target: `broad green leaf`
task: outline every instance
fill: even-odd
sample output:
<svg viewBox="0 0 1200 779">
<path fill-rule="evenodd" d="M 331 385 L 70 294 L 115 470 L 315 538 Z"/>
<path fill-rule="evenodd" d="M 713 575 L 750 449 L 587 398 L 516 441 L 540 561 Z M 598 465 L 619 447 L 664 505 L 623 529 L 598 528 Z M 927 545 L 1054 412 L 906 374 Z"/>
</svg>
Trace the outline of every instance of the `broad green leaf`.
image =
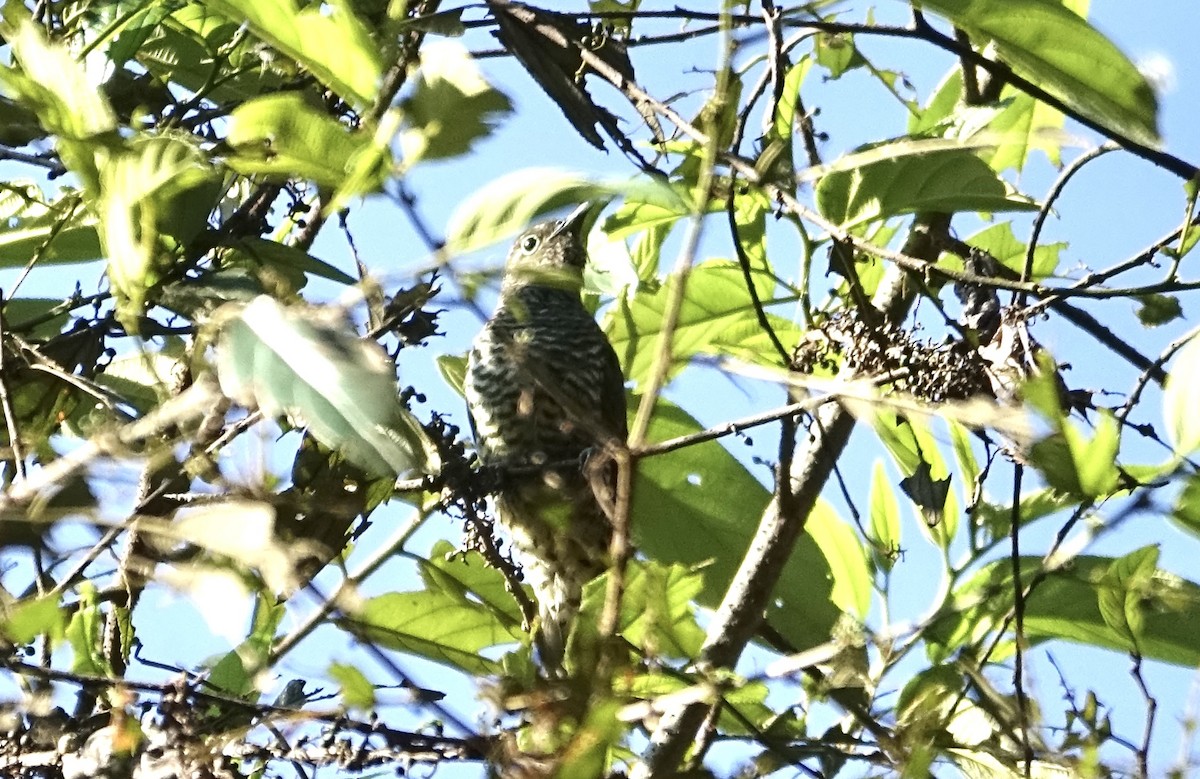
<svg viewBox="0 0 1200 779">
<path fill-rule="evenodd" d="M 704 586 L 697 600 L 711 609 L 719 604 L 742 559 L 770 498 L 765 488 L 718 441 L 710 441 L 639 461 L 634 489 L 632 523 L 635 546 L 656 561 L 696 567 L 708 563 L 701 570 Z M 768 610 L 771 625 L 800 650 L 825 641 L 842 612 L 830 601 L 834 584 L 830 565 L 811 536 L 802 534 L 782 576 Z M 697 422 L 676 406 L 660 398 L 651 421 L 649 441 L 662 441 L 701 430 Z M 631 397 L 634 409 L 639 399 Z"/>
<path fill-rule="evenodd" d="M 525 168 L 508 174 L 486 184 L 460 204 L 451 217 L 447 229 L 447 246 L 453 252 L 466 252 L 487 246 L 524 228 L 545 212 L 594 197 L 600 191 L 596 184 L 579 174 L 552 168 Z"/>
<path fill-rule="evenodd" d="M 71 669 L 76 673 L 105 676 L 112 673 L 112 666 L 104 651 L 103 638 L 105 615 L 98 602 L 96 588 L 89 582 L 79 588 L 77 606 L 65 628 L 65 636 L 73 650 Z"/>
<path fill-rule="evenodd" d="M 626 726 L 618 717 L 622 702 L 610 697 L 604 699 L 597 696 L 590 700 L 579 729 L 573 733 L 570 741 L 557 760 L 553 774 L 558 779 L 590 779 L 605 775 L 610 751 L 621 742 L 626 733 Z"/>
<path fill-rule="evenodd" d="M 980 466 L 972 448 L 969 431 L 960 423 L 951 419 L 946 419 L 945 422 L 951 435 L 951 440 L 957 463 L 959 467 L 964 489 L 973 489 L 981 470 Z"/>
<path fill-rule="evenodd" d="M 136 61 L 164 83 L 176 83 L 192 93 L 203 90 L 214 103 L 224 105 L 237 104 L 267 93 L 277 91 L 296 77 L 296 68 L 290 61 L 276 57 L 263 58 L 262 44 L 256 38 L 242 34 L 242 25 L 203 5 L 192 3 L 176 10 L 155 28 L 152 34 L 136 53 Z M 214 80 L 214 66 L 223 62 L 229 64 Z"/>
<path fill-rule="evenodd" d="M 25 220 L 16 220 L 4 224 L 0 232 L 0 267 L 23 267 L 36 257 L 38 265 L 70 264 L 99 260 L 104 254 L 94 219 L 88 218 L 72 220 L 64 224 L 42 217 Z"/>
<path fill-rule="evenodd" d="M 267 239 L 252 236 L 233 240 L 224 244 L 238 253 L 262 264 L 295 270 L 346 285 L 356 284 L 355 279 L 339 269 L 317 258 L 298 248 Z"/>
<path fill-rule="evenodd" d="M 986 151 L 981 154 L 997 172 L 1012 168 L 1019 172 L 1024 170 L 1032 151 L 1039 150 L 1044 152 L 1051 163 L 1056 166 L 1061 165 L 1061 154 L 1064 138 L 1062 131 L 1064 117 L 1061 112 L 1010 86 L 1005 88 L 1001 96 L 1002 108 L 986 126 L 987 137 L 996 137 L 995 151 Z"/>
<path fill-rule="evenodd" d="M 468 252 L 487 246 L 515 233 L 549 211 L 588 200 L 598 201 L 621 195 L 629 201 L 643 202 L 652 199 L 675 202 L 680 199 L 670 187 L 655 179 L 605 180 L 590 178 L 579 173 L 553 168 L 524 168 L 505 175 L 486 184 L 460 204 L 449 220 L 447 231 L 447 247 L 454 252 Z M 622 237 L 628 233 L 614 230 L 612 217 L 605 221 L 605 232 L 612 238 Z"/>
<path fill-rule="evenodd" d="M 903 417 L 891 411 L 880 410 L 869 418 L 871 425 L 903 473 L 911 491 L 910 498 L 925 520 L 918 525 L 925 536 L 940 547 L 946 548 L 957 532 L 959 519 L 954 491 L 948 489 L 950 472 L 927 420 L 914 416 Z"/>
<path fill-rule="evenodd" d="M 342 701 L 349 708 L 369 712 L 374 710 L 376 706 L 375 688 L 358 668 L 344 663 L 335 662 L 330 664 L 328 671 L 330 678 L 339 683 L 341 690 Z"/>
<path fill-rule="evenodd" d="M 788 69 L 769 129 L 762 142 L 763 151 L 754 164 L 761 178 L 783 182 L 795 193 L 794 136 L 796 127 L 800 88 L 813 63 L 812 57 L 805 57 Z M 807 121 L 802 116 L 800 121 Z"/>
<path fill-rule="evenodd" d="M 225 323 L 217 350 L 218 375 L 225 393 L 244 405 L 260 407 L 268 416 L 287 414 L 298 417 L 321 443 L 341 451 L 351 461 L 375 476 L 437 471 L 437 455 L 417 421 L 399 401 L 393 368 L 377 345 L 361 341 L 345 321 L 302 308 L 285 309 L 269 297 L 260 296 Z"/>
<path fill-rule="evenodd" d="M 36 638 L 43 635 L 50 636 L 52 640 L 61 639 L 66 623 L 65 614 L 61 608 L 57 596 L 46 596 L 23 600 L 6 607 L 7 612 L 0 624 L 0 632 L 12 643 L 21 645 L 30 643 Z M 86 583 L 81 589 L 81 599 L 75 615 L 90 605 L 95 608 L 94 587 Z"/>
<path fill-rule="evenodd" d="M 1105 624 L 1116 634 L 1124 639 L 1129 650 L 1137 652 L 1142 641 L 1145 624 L 1145 609 L 1153 592 L 1153 580 L 1159 555 L 1157 546 L 1145 546 L 1113 561 L 1101 579 L 1097 594 L 1099 610 Z"/>
<path fill-rule="evenodd" d="M 769 335 L 754 316 L 736 322 L 716 333 L 710 344 L 709 351 L 729 355 L 749 364 L 759 364 L 778 367 L 781 359 Z M 785 350 L 792 349 L 800 342 L 804 334 L 802 327 L 794 321 L 769 312 L 766 317 L 768 323 Z"/>
<path fill-rule="evenodd" d="M 461 398 L 465 397 L 464 388 L 467 358 L 463 355 L 441 355 L 436 358 L 436 365 L 441 376 L 447 385 Z"/>
<path fill-rule="evenodd" d="M 1186 456 L 1200 448 L 1200 414 L 1195 413 L 1200 404 L 1200 336 L 1193 336 L 1179 351 L 1169 371 L 1163 393 L 1163 413 L 1169 439 L 1177 456 Z"/>
<path fill-rule="evenodd" d="M 869 505 L 870 536 L 874 545 L 875 559 L 885 570 L 890 570 L 898 557 L 901 547 L 901 524 L 899 504 L 892 486 L 889 482 L 884 464 L 881 460 L 877 460 L 874 465 L 870 490 Z"/>
<path fill-rule="evenodd" d="M 378 45 L 373 41 L 367 28 L 354 12 L 352 3 L 347 0 L 333 0 L 301 9 L 296 0 L 206 0 L 206 4 L 238 23 L 247 22 L 254 34 L 296 61 L 344 98 L 362 108 L 369 107 L 374 102 L 383 68 Z"/>
<path fill-rule="evenodd" d="M 517 643 L 525 639 L 518 626 L 514 627 L 501 623 L 491 610 L 483 608 L 460 592 L 431 589 L 420 591 L 390 593 L 368 599 L 352 617 L 338 621 L 341 626 L 363 640 L 377 643 L 381 647 L 407 652 L 474 674 L 494 674 L 500 671 L 500 663 L 480 654 L 480 650 L 503 644 Z"/>
<path fill-rule="evenodd" d="M 1188 477 L 1174 507 L 1171 517 L 1175 523 L 1195 536 L 1200 539 L 1200 476 L 1193 475 Z"/>
<path fill-rule="evenodd" d="M 812 537 L 829 565 L 833 582 L 833 588 L 830 596 L 833 603 L 843 611 L 861 620 L 865 620 L 870 607 L 872 580 L 863 544 L 851 527 L 840 519 L 829 504 L 824 501 L 818 501 L 811 512 L 805 525 L 806 534 Z"/>
<path fill-rule="evenodd" d="M 704 631 L 699 627 L 692 603 L 703 588 L 702 574 L 678 564 L 668 565 L 652 560 L 643 562 L 634 560 L 627 569 L 618 625 L 619 634 L 630 644 L 658 657 L 689 658 L 696 656 L 704 640 Z M 595 633 L 585 628 L 597 621 L 603 608 L 607 592 L 607 577 L 600 577 L 585 590 L 581 624 L 576 626 L 572 641 L 578 641 L 581 634 Z"/>
<path fill-rule="evenodd" d="M 830 79 L 838 79 L 848 71 L 865 66 L 866 61 L 855 45 L 853 35 L 841 33 L 818 34 L 814 48 L 817 63 L 828 70 Z"/>
<path fill-rule="evenodd" d="M 693 211 L 690 195 L 681 184 L 661 184 L 630 195 L 604 224 L 605 232 L 614 238 L 626 237 L 630 235 L 655 229 L 668 230 L 679 220 L 691 215 Z M 725 207 L 711 199 L 708 203 L 711 212 Z"/>
<path fill-rule="evenodd" d="M 142 0 L 140 8 L 121 25 L 119 32 L 108 47 L 107 52 L 110 61 L 115 68 L 122 68 L 130 59 L 134 58 L 159 25 L 174 10 L 170 4 L 150 2 Z"/>
<path fill-rule="evenodd" d="M 967 243 L 989 253 L 1004 267 L 1018 275 L 1023 273 L 1027 248 L 1027 244 L 1016 237 L 1013 231 L 1011 222 L 1000 222 L 983 229 L 968 238 Z M 1036 247 L 1033 259 L 1031 280 L 1040 280 L 1053 275 L 1057 268 L 1061 251 L 1068 246 L 1064 241 L 1056 243 L 1043 243 Z"/>
<path fill-rule="evenodd" d="M 1076 504 L 1076 499 L 1072 494 L 1051 488 L 1045 488 L 1021 495 L 1015 520 L 1022 526 L 1056 513 Z M 975 517 L 979 525 L 988 532 L 988 537 L 984 540 L 989 542 L 1002 537 L 1008 537 L 1014 520 L 1014 515 L 1010 504 L 997 505 L 984 500 L 977 504 Z"/>
<path fill-rule="evenodd" d="M 227 142 L 236 152 L 227 160 L 230 166 L 241 173 L 307 179 L 326 186 L 338 187 L 348 175 L 353 157 L 369 145 L 370 138 L 360 133 L 354 133 L 334 118 L 313 106 L 298 92 L 284 92 L 256 97 L 233 110 Z"/>
<path fill-rule="evenodd" d="M 210 670 L 206 678 L 208 682 L 225 694 L 249 700 L 256 700 L 259 694 L 259 685 L 265 680 L 262 671 L 269 656 L 276 632 L 286 613 L 286 604 L 267 594 L 259 593 L 255 599 L 251 615 L 251 628 L 248 635 L 231 651 L 208 663 Z M 209 598 L 218 598 L 218 593 L 208 593 Z M 245 631 L 244 621 L 238 630 Z"/>
<path fill-rule="evenodd" d="M 1050 485 L 1069 494 L 1091 498 L 1107 496 L 1115 490 L 1121 479 L 1116 460 L 1119 443 L 1117 425 L 1110 412 L 1102 411 L 1095 425 L 1095 436 L 1090 436 L 1073 422 L 1064 421 L 1059 431 L 1036 443 L 1029 452 L 1030 463 L 1041 471 Z"/>
<path fill-rule="evenodd" d="M 984 106 L 962 104 L 962 69 L 957 67 L 951 70 L 930 99 L 924 110 L 910 118 L 908 132 L 914 136 L 926 135 L 956 139 L 963 142 L 977 141 L 987 145 L 978 152 L 998 173 L 1010 168 L 1022 171 L 1032 150 L 1041 149 L 1054 165 L 1060 164 L 1061 157 L 1063 114 L 1013 87 L 1006 87 L 996 104 Z"/>
<path fill-rule="evenodd" d="M 46 319 L 50 312 L 64 304 L 63 300 L 38 298 L 17 298 L 3 301 L 4 326 L 6 331 L 20 333 L 27 336 L 46 338 L 59 334 L 68 317 L 65 312 Z M 36 325 L 30 324 L 40 320 L 45 320 Z"/>
<path fill-rule="evenodd" d="M 1076 463 L 1081 488 L 1086 496 L 1104 496 L 1110 494 L 1118 486 L 1120 475 L 1116 461 L 1119 444 L 1119 434 L 1118 425 L 1110 411 L 1101 408 L 1094 424 L 1094 436 L 1085 436 L 1073 423 L 1064 429 L 1071 451 L 1072 456 Z"/>
<path fill-rule="evenodd" d="M 394 175 L 396 166 L 392 150 L 393 141 L 400 128 L 401 112 L 394 108 L 385 112 L 368 140 L 348 160 L 348 172 L 325 208 L 325 214 L 335 214 L 347 209 L 356 198 L 381 191 L 385 182 Z"/>
<path fill-rule="evenodd" d="M 427 589 L 453 593 L 458 596 L 468 596 L 481 607 L 492 612 L 496 618 L 513 630 L 519 631 L 523 619 L 518 606 L 510 592 L 503 574 L 491 566 L 476 552 L 463 552 L 457 549 L 449 541 L 439 540 L 432 547 L 427 558 L 416 558 L 422 579 Z"/>
<path fill-rule="evenodd" d="M 115 142 L 116 117 L 110 105 L 66 47 L 47 40 L 41 28 L 32 21 L 23 3 L 5 3 L 0 20 L 0 37 L 9 45 L 15 62 L 13 66 L 0 65 L 0 85 L 6 86 L 10 96 L 19 97 L 25 106 L 34 108 L 43 127 L 58 137 L 58 152 L 65 166 L 79 177 L 86 190 L 94 193 L 97 185 L 96 155 L 105 144 Z"/>
<path fill-rule="evenodd" d="M 399 138 L 407 166 L 421 159 L 439 159 L 461 155 L 469 151 L 475 141 L 490 134 L 499 120 L 513 110 L 508 98 L 488 84 L 464 45 L 451 41 L 435 41 L 422 46 L 416 89 L 402 104 L 407 128 Z"/>
<path fill-rule="evenodd" d="M 1024 620 L 1025 636 L 1035 641 L 1056 638 L 1123 652 L 1129 651 L 1129 639 L 1111 628 L 1101 614 L 1098 595 L 1114 559 L 1095 556 L 1080 556 L 1068 567 L 1049 573 L 1025 601 Z M 1143 591 L 1144 611 L 1139 648 L 1143 656 L 1190 668 L 1200 664 L 1200 648 L 1195 639 L 1195 626 L 1200 618 L 1200 585 L 1157 569 Z M 930 654 L 935 661 L 967 644 L 983 641 L 1012 609 L 1012 563 L 1007 559 L 990 564 L 955 591 L 950 605 L 930 628 Z M 1021 558 L 1022 582 L 1027 585 L 1043 564 L 1040 556 Z"/>
<path fill-rule="evenodd" d="M 687 286 L 671 344 L 671 368 L 673 373 L 683 368 L 697 354 L 713 350 L 730 329 L 751 325 L 757 328 L 757 319 L 741 266 L 734 262 L 723 260 L 711 260 L 695 266 L 687 278 Z M 625 376 L 640 385 L 646 381 L 655 361 L 672 287 L 679 282 L 673 275 L 664 286 L 653 292 L 641 289 L 628 301 L 622 299 L 606 318 L 605 326 L 609 339 L 621 361 Z M 774 277 L 757 271 L 752 276 L 757 288 L 759 299 L 765 304 L 772 301 L 775 284 Z"/>
<path fill-rule="evenodd" d="M 1182 317 L 1183 313 L 1181 305 L 1177 296 L 1156 294 L 1149 294 L 1137 297 L 1138 305 L 1136 314 L 1140 322 L 1147 327 L 1157 327 Z"/>
<path fill-rule="evenodd" d="M 176 212 L 195 193 L 203 194 L 215 177 L 203 154 L 189 142 L 173 136 L 157 136 L 142 139 L 107 157 L 100 169 L 101 195 L 98 207 L 102 240 L 108 260 L 108 275 L 117 299 L 117 316 L 129 332 L 137 332 L 139 320 L 149 299 L 149 290 L 159 283 L 174 261 L 176 239 L 187 242 L 192 235 L 170 235 L 181 223 Z M 197 210 L 202 225 L 210 209 L 202 207 Z"/>
<path fill-rule="evenodd" d="M 1057 0 L 1006 0 L 1002 3 L 985 0 L 922 0 L 922 7 L 945 17 L 971 34 L 981 44 L 990 41 L 995 44 L 1000 59 L 1011 65 L 1015 71 L 1042 87 L 1076 111 L 1116 132 L 1151 146 L 1158 144 L 1157 119 L 1157 101 L 1150 85 L 1133 64 L 1110 40 Z"/>
<path fill-rule="evenodd" d="M 790 722 L 767 704 L 768 686 L 762 682 L 730 677 L 722 690 L 713 689 L 700 696 L 702 700 L 714 703 L 718 700 L 724 701 L 718 725 L 722 733 L 754 736 L 754 726 L 765 729 L 769 726 L 773 735 L 789 732 L 785 730 L 776 730 L 777 725 L 784 727 L 795 726 L 794 720 Z M 620 679 L 626 686 L 618 690 L 625 696 L 641 700 L 652 700 L 679 692 L 693 685 L 687 678 L 659 673 L 649 673 Z M 731 707 L 736 710 L 739 716 L 733 716 L 727 711 Z"/>
<path fill-rule="evenodd" d="M 856 154 L 853 162 L 836 163 L 820 180 L 815 192 L 817 206 L 823 215 L 838 224 L 849 227 L 898 215 L 927 211 L 952 213 L 964 211 L 1004 212 L 1037 210 L 1037 204 L 1025 197 L 1017 194 L 974 152 L 956 148 L 931 149 L 906 139 Z"/>
</svg>

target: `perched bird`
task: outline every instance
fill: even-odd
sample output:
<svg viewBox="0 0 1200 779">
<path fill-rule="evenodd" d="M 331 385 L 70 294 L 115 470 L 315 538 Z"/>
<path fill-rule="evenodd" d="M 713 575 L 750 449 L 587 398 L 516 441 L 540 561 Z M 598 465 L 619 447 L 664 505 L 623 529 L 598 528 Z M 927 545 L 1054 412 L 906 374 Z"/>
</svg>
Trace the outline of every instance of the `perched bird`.
<svg viewBox="0 0 1200 779">
<path fill-rule="evenodd" d="M 612 529 L 605 503 L 611 505 L 613 468 L 586 467 L 586 461 L 608 444 L 625 442 L 627 431 L 622 371 L 613 348 L 580 299 L 586 254 L 581 227 L 588 209 L 586 203 L 564 219 L 533 225 L 517 238 L 508 255 L 497 308 L 472 345 L 465 381 L 465 393 L 481 463 L 503 469 L 497 504 L 500 524 L 511 536 L 517 559 L 537 601 L 539 626 L 535 635 L 542 661 L 549 668 L 561 668 L 566 639 L 579 608 L 583 584 L 604 571 Z"/>
</svg>

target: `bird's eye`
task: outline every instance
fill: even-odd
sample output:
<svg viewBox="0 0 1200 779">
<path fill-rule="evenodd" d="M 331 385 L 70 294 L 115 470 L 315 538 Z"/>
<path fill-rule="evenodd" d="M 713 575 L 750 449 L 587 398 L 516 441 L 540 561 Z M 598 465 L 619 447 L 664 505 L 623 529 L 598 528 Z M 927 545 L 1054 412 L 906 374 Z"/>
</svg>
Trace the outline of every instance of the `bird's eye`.
<svg viewBox="0 0 1200 779">
<path fill-rule="evenodd" d="M 527 235 L 522 239 L 520 244 L 522 251 L 528 254 L 536 250 L 541 240 L 536 235 Z"/>
</svg>

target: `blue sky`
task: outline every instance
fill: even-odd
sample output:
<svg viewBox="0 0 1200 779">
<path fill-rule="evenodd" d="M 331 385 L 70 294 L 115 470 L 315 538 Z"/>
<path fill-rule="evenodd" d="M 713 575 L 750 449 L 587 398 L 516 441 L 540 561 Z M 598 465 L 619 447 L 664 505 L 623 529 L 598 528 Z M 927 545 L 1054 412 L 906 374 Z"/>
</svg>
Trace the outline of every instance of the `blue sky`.
<svg viewBox="0 0 1200 779">
<path fill-rule="evenodd" d="M 513 99 L 517 111 L 468 158 L 416 168 L 405 182 L 420 212 L 435 230 L 443 230 L 456 207 L 482 185 L 516 169 L 541 165 L 613 177 L 635 173 L 618 152 L 601 153 L 584 143 L 514 62 L 490 58 L 481 64 L 490 81 Z M 1065 193 L 1042 241 L 1070 241 L 1064 265 L 1102 268 L 1133 254 L 1180 223 L 1184 195 L 1179 180 L 1129 155 L 1116 152 L 1087 167 Z M 1092 21 L 1136 61 L 1160 77 L 1161 128 L 1168 151 L 1195 163 L 1200 158 L 1200 57 L 1195 56 L 1195 0 L 1159 0 L 1154 3 L 1095 0 Z M 827 161 L 863 142 L 904 134 L 906 118 L 893 99 L 863 74 L 826 84 L 812 77 L 804 94 L 808 107 L 821 107 L 817 127 L 830 135 L 821 152 Z M 353 212 L 349 224 L 361 259 L 394 290 L 428 262 L 423 246 L 395 203 L 379 196 Z M 1077 689 L 1093 687 L 1115 711 L 1115 729 L 1127 738 L 1140 739 L 1143 705 L 1128 673 L 1128 657 L 1059 643 L 1048 647 Z M 773 387 L 700 369 L 687 374 L 666 393 L 708 425 L 779 404 L 779 391 Z M 229 647 L 193 626 L 200 618 L 186 597 L 162 592 L 149 594 L 143 608 L 161 610 L 164 616 L 143 634 L 149 656 L 187 665 Z M 402 377 L 430 394 L 426 409 L 455 409 L 465 430 L 461 402 L 445 388 L 432 365 L 438 353 L 462 353 L 481 323 L 475 310 L 454 305 L 448 294 L 442 325 L 448 336 L 401 358 Z M 703 89 L 712 84 L 709 74 L 685 72 L 692 64 L 707 68 L 715 61 L 716 39 L 709 38 L 671 47 L 632 50 L 639 76 L 655 95 Z M 1051 322 L 1035 325 L 1034 333 L 1059 359 L 1071 363 L 1070 386 L 1113 386 L 1113 370 L 1133 378 L 1133 372 L 1083 334 Z M 1196 706 L 1195 671 L 1150 663 L 1145 674 L 1160 704 L 1154 764 L 1164 769 L 1177 755 L 1180 717 L 1189 700 Z M 1095 553 L 1120 554 L 1144 543 L 1164 540 L 1160 565 L 1196 580 L 1196 540 L 1163 526 L 1160 518 L 1139 515 L 1094 548 Z M 878 66 L 904 71 L 923 100 L 953 63 L 949 57 L 920 44 L 860 36 L 857 44 Z M 929 580 L 934 553 L 915 531 L 912 517 L 905 529 L 906 556 L 894 575 L 899 618 L 918 619 L 937 583 Z M 331 658 L 374 666 L 332 629 L 318 630 L 283 666 L 284 677 L 321 678 Z M 1086 307 L 1151 356 L 1183 329 L 1176 325 L 1167 333 L 1142 330 L 1129 303 L 1110 302 Z M 410 509 L 397 503 L 374 514 L 374 525 L 350 559 L 350 569 L 407 517 Z M 1032 687 L 1051 712 L 1059 699 L 1058 682 L 1042 648 L 1033 652 Z M 844 460 L 846 472 L 863 473 L 885 454 L 869 433 L 859 430 Z M 354 261 L 343 235 L 331 224 L 314 247 L 314 255 L 351 271 Z M 414 586 L 411 566 L 399 560 L 370 580 L 366 595 Z M 458 538 L 459 527 L 445 518 L 433 518 L 414 539 L 409 549 L 422 553 L 435 538 Z M 235 455 L 227 467 L 253 474 L 274 442 L 269 436 Z M 1040 200 L 1057 173 L 1039 161 L 1017 183 L 1027 193 Z M 105 469 L 98 476 L 113 478 L 111 515 L 121 515 L 118 496 L 137 480 L 133 464 Z M 460 680 L 452 685 L 449 705 L 469 722 L 484 711 Z M 446 673 L 430 663 L 400 660 L 424 687 L 447 688 Z M 755 447 L 732 446 L 739 458 L 771 457 L 771 434 L 757 433 Z M 55 293 L 56 270 L 35 272 L 25 295 Z M 464 267 L 498 267 L 505 247 L 497 246 L 464 259 Z M 1044 549 L 1057 524 L 1043 522 L 1029 530 L 1029 549 Z M 1132 460 L 1160 461 L 1167 455 L 1160 449 L 1135 443 L 1128 452 Z M 883 1 L 876 17 L 903 22 L 905 4 Z M 492 48 L 491 38 L 475 33 L 464 40 L 472 49 Z M 1082 127 L 1067 127 L 1088 148 L 1098 140 Z M 328 285 L 312 284 L 313 296 L 331 298 L 340 292 Z M 1183 304 L 1188 327 L 1194 320 L 1197 306 L 1185 297 Z M 1157 399 L 1151 396 L 1141 410 L 1155 422 Z M 723 256 L 728 249 L 708 244 L 700 256 Z M 862 7 L 849 5 L 845 18 L 861 19 Z M 956 224 L 964 237 L 974 231 L 965 218 Z M 718 755 L 722 763 L 737 762 L 738 752 Z M 329 573 L 320 581 L 327 592 L 337 577 Z M 2 272 L 0 286 L 8 290 L 12 271 Z M 753 473 L 766 482 L 766 468 L 751 465 Z M 672 243 L 664 253 L 664 263 L 673 263 Z M 377 668 L 372 678 L 387 682 L 388 676 Z M 1008 482 L 997 478 L 992 489 L 1003 489 Z M 94 279 L 98 271 L 89 267 L 82 276 Z M 785 256 L 789 245 L 781 239 L 780 254 Z M 696 106 L 696 94 L 682 104 Z M 762 657 L 747 660 L 751 669 Z"/>
</svg>

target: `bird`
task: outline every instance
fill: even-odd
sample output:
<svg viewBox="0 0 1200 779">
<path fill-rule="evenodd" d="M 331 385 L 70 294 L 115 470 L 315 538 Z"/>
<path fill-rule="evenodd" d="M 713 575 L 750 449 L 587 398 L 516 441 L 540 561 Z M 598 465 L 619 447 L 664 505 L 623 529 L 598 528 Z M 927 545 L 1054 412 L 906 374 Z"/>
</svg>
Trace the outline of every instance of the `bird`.
<svg viewBox="0 0 1200 779">
<path fill-rule="evenodd" d="M 598 455 L 609 445 L 624 445 L 628 434 L 623 374 L 614 348 L 581 300 L 586 251 L 582 226 L 591 204 L 585 203 L 564 218 L 532 225 L 517 237 L 507 256 L 497 307 L 474 341 L 468 359 L 464 389 L 480 464 L 501 469 L 495 503 L 500 527 L 510 536 L 515 559 L 538 604 L 534 638 L 543 666 L 561 670 L 568 636 L 580 606 L 583 586 L 607 568 L 607 551 L 612 537 L 611 508 L 616 465 Z"/>
</svg>

